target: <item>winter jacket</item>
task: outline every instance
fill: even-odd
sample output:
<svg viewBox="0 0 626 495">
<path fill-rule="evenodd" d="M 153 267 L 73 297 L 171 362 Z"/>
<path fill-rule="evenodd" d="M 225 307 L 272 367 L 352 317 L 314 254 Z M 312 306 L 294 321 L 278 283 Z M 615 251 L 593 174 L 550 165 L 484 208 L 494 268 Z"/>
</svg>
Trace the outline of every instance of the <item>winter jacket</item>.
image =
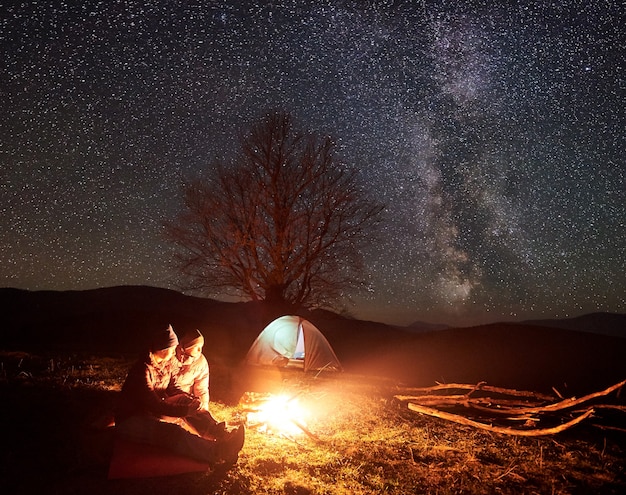
<svg viewBox="0 0 626 495">
<path fill-rule="evenodd" d="M 173 378 L 172 383 L 174 388 L 189 394 L 200 400 L 201 404 L 201 409 L 208 410 L 209 406 L 209 365 L 204 354 L 200 354 L 196 359 L 191 358 L 181 363 L 179 369 Z"/>
<path fill-rule="evenodd" d="M 117 423 L 132 416 L 141 415 L 148 415 L 156 417 L 168 416 L 175 417 L 185 417 L 189 412 L 188 403 L 177 401 L 171 402 L 165 401 L 168 397 L 168 390 L 172 377 L 177 371 L 179 366 L 175 357 L 167 361 L 156 363 L 149 352 L 144 358 L 137 361 L 130 369 L 121 392 L 115 419 Z"/>
</svg>

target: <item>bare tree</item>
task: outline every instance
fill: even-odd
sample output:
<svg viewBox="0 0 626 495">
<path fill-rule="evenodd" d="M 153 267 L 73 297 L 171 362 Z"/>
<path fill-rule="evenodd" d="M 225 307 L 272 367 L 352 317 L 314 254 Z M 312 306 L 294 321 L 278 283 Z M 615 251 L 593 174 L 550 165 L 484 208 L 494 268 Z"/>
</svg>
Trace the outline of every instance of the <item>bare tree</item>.
<svg viewBox="0 0 626 495">
<path fill-rule="evenodd" d="M 178 246 L 177 262 L 189 289 L 200 289 L 211 295 L 232 295 L 252 300 L 263 300 L 312 307 L 339 308 L 351 291 L 361 284 L 364 266 L 359 243 L 366 242 L 378 220 L 383 206 L 369 197 L 365 189 L 359 186 L 356 170 L 349 168 L 335 158 L 333 139 L 297 130 L 289 113 L 272 113 L 256 124 L 248 135 L 242 138 L 241 153 L 231 166 L 220 165 L 211 177 L 195 180 L 186 186 L 184 194 L 185 209 L 175 220 L 166 225 L 166 237 Z"/>
</svg>

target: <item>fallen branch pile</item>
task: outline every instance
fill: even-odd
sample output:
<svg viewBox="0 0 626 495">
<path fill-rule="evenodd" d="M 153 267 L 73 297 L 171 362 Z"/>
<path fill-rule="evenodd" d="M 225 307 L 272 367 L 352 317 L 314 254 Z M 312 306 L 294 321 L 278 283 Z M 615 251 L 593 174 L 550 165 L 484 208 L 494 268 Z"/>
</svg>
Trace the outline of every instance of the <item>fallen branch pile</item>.
<svg viewBox="0 0 626 495">
<path fill-rule="evenodd" d="M 510 435 L 531 436 L 549 435 L 561 432 L 591 417 L 599 410 L 626 413 L 626 406 L 606 403 L 597 403 L 597 399 L 606 397 L 615 392 L 617 396 L 626 384 L 625 380 L 603 390 L 578 398 L 574 397 L 560 400 L 556 397 L 537 393 L 489 386 L 482 382 L 475 385 L 461 384 L 438 384 L 432 387 L 409 389 L 419 395 L 394 395 L 395 399 L 407 403 L 409 409 L 415 412 L 498 433 Z M 603 428 L 621 431 L 626 433 L 626 429 L 610 426 L 594 425 Z M 449 411 L 463 408 L 465 415 Z M 510 424 L 522 425 L 515 427 Z M 467 390 L 464 394 L 459 392 Z"/>
</svg>

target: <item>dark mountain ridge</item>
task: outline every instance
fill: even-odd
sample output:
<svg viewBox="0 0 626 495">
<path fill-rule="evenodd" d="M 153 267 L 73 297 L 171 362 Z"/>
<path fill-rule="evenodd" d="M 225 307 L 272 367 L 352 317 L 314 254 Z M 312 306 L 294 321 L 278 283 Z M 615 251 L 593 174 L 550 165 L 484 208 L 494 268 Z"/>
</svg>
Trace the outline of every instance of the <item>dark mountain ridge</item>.
<svg viewBox="0 0 626 495">
<path fill-rule="evenodd" d="M 616 336 L 626 338 L 626 314 L 622 314 L 602 312 L 595 312 L 571 318 L 559 319 L 526 320 L 519 323 L 528 326 L 537 326 L 549 328 L 557 328 L 575 331 L 594 333 Z"/>
<path fill-rule="evenodd" d="M 484 381 L 503 387 L 549 390 L 554 386 L 578 392 L 608 385 L 626 378 L 626 339 L 580 330 L 586 319 L 577 319 L 577 331 L 555 327 L 553 320 L 551 328 L 520 323 L 499 323 L 474 327 L 420 331 L 368 321 L 350 319 L 328 311 L 298 312 L 313 322 L 325 335 L 335 350 L 346 371 L 360 374 L 383 376 L 414 386 L 429 386 L 438 381 L 473 383 Z M 212 364 L 226 368 L 238 367 L 249 347 L 264 327 L 276 317 L 289 312 L 287 308 L 274 308 L 261 303 L 230 303 L 184 295 L 173 290 L 141 286 L 122 286 L 81 291 L 29 291 L 17 289 L 0 289 L 0 309 L 4 317 L 0 332 L 0 347 L 4 349 L 132 354 L 140 353 L 149 334 L 171 323 L 179 335 L 194 328 L 200 329 L 205 336 L 205 353 Z M 625 315 L 604 315 L 589 318 L 595 329 L 607 327 L 597 324 L 599 318 L 623 329 Z"/>
</svg>

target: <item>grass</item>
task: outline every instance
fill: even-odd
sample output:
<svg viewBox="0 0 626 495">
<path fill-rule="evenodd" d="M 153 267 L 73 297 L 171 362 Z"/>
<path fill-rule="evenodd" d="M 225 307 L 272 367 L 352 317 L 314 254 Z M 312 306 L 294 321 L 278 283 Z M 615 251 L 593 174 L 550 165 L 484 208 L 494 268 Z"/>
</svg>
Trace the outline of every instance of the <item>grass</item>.
<svg viewBox="0 0 626 495">
<path fill-rule="evenodd" d="M 303 434 L 291 438 L 247 428 L 245 445 L 235 466 L 208 472 L 149 479 L 106 480 L 111 445 L 109 431 L 98 426 L 112 408 L 131 361 L 125 357 L 33 354 L 4 352 L 0 354 L 0 390 L 4 412 L 3 447 L 0 459 L 0 492 L 5 493 L 106 493 L 158 495 L 162 493 L 206 494 L 337 495 L 380 494 L 518 494 L 597 494 L 626 492 L 625 436 L 618 432 L 606 432 L 587 423 L 555 436 L 531 438 L 499 435 L 416 414 L 392 397 L 402 391 L 397 384 L 383 378 L 346 374 L 307 375 L 293 370 L 254 373 L 242 377 L 238 385 L 244 391 L 296 394 L 303 407 L 310 412 L 306 427 L 316 438 Z M 235 422 L 246 419 L 243 403 L 219 399 L 228 395 L 216 380 L 211 408 L 215 418 Z"/>
</svg>

